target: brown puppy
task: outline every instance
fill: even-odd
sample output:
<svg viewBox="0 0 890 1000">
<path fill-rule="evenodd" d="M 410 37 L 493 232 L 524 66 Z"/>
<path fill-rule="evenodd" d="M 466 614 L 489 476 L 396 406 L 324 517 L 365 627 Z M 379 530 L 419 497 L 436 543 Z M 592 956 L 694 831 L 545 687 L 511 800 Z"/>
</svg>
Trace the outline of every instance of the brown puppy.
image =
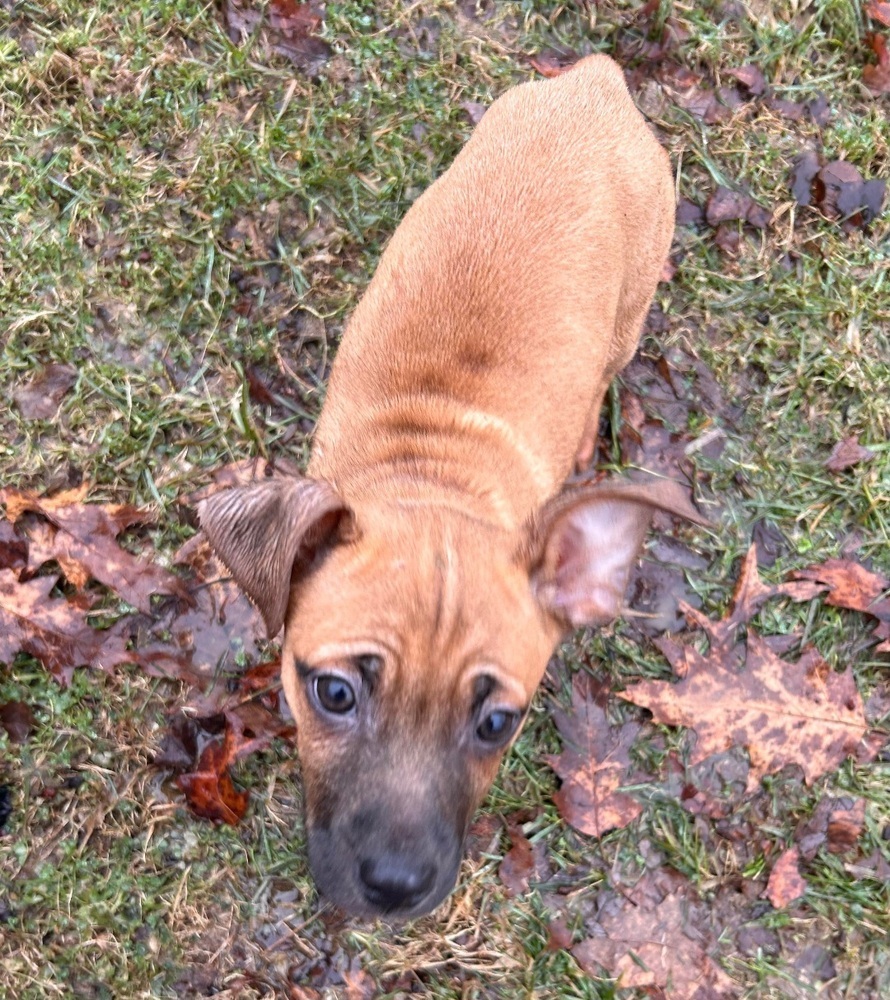
<svg viewBox="0 0 890 1000">
<path fill-rule="evenodd" d="M 594 55 L 558 79 L 516 86 L 493 104 L 450 169 L 413 205 L 393 237 L 339 347 L 306 478 L 273 480 L 218 494 L 201 504 L 200 519 L 213 545 L 263 614 L 272 636 L 284 625 L 283 687 L 296 719 L 305 787 L 310 864 L 321 892 L 349 911 L 413 916 L 433 909 L 454 885 L 467 827 L 519 727 L 556 644 L 574 626 L 605 624 L 620 611 L 628 576 L 655 507 L 700 520 L 682 488 L 662 480 L 564 486 L 575 462 L 586 463 L 593 453 L 600 403 L 611 379 L 632 356 L 670 244 L 675 202 L 669 161 L 631 101 L 620 69 L 606 57 Z"/>
</svg>

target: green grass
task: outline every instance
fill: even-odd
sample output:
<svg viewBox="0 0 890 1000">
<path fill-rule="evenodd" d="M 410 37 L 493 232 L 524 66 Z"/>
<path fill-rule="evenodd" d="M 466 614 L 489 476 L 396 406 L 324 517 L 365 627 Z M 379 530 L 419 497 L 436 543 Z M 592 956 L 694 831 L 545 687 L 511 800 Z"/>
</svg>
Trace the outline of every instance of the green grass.
<svg viewBox="0 0 890 1000">
<path fill-rule="evenodd" d="M 0 483 L 48 491 L 85 478 L 94 498 L 150 504 L 160 516 L 149 542 L 165 559 L 192 530 L 177 502 L 222 462 L 263 452 L 303 462 L 337 339 L 387 240 L 411 202 L 446 167 L 471 131 L 462 101 L 486 102 L 531 72 L 522 56 L 548 46 L 610 51 L 633 26 L 633 3 L 505 2 L 479 21 L 458 17 L 453 2 L 328 3 L 325 35 L 335 54 L 312 83 L 254 42 L 240 49 L 228 40 L 218 5 L 185 0 L 121 3 L 19 2 L 0 22 L 0 382 L 8 397 L 45 362 L 73 363 L 79 378 L 52 421 L 24 421 L 16 407 L 0 407 Z M 544 759 L 561 748 L 548 708 L 568 698 L 564 676 L 554 673 L 485 807 L 498 816 L 531 809 L 527 835 L 545 844 L 551 874 L 525 896 L 509 900 L 496 876 L 507 838 L 464 867 L 460 886 L 444 912 L 402 928 L 339 922 L 316 901 L 303 854 L 298 766 L 283 743 L 239 766 L 236 778 L 253 793 L 249 816 L 234 830 L 190 818 L 175 787 L 151 766 L 168 715 L 187 695 L 129 670 L 108 676 L 81 671 L 64 691 L 32 660 L 0 666 L 0 701 L 25 700 L 36 710 L 37 729 L 23 748 L 0 736 L 0 783 L 12 787 L 15 812 L 0 840 L 0 994 L 22 998 L 77 997 L 284 996 L 292 983 L 342 993 L 345 974 L 363 966 L 385 996 L 486 997 L 623 998 L 633 994 L 583 974 L 568 953 L 546 949 L 548 919 L 562 907 L 580 942 L 600 891 L 617 872 L 637 873 L 654 852 L 692 880 L 716 912 L 743 881 L 759 882 L 823 795 L 854 794 L 868 803 L 861 855 L 888 851 L 890 764 L 848 765 L 807 790 L 794 773 L 778 775 L 738 810 L 757 842 L 730 845 L 665 792 L 670 758 L 686 753 L 687 735 L 650 724 L 633 752 L 654 777 L 640 792 L 647 807 L 634 825 L 593 842 L 563 824 L 551 799 L 557 782 Z M 710 614 L 724 609 L 754 522 L 765 516 L 779 527 L 788 543 L 769 579 L 849 549 L 890 570 L 890 338 L 888 213 L 853 235 L 793 204 L 787 181 L 792 158 L 809 145 L 853 161 L 865 177 L 888 176 L 890 129 L 884 109 L 860 84 L 866 25 L 859 2 L 757 4 L 733 18 L 718 4 L 660 4 L 688 32 L 676 58 L 726 84 L 725 70 L 756 60 L 782 97 L 803 101 L 824 90 L 834 110 L 830 124 L 788 123 L 762 108 L 709 127 L 665 100 L 653 120 L 680 171 L 680 195 L 703 202 L 718 180 L 743 188 L 775 214 L 772 230 L 744 234 L 738 258 L 725 258 L 707 230 L 677 229 L 677 276 L 657 294 L 671 325 L 664 339 L 695 354 L 711 368 L 739 415 L 714 414 L 728 436 L 721 458 L 697 460 L 718 531 L 688 535 L 710 564 L 688 578 Z M 792 960 L 808 942 L 826 946 L 838 972 L 824 996 L 878 997 L 890 990 L 890 903 L 886 883 L 857 873 L 854 862 L 822 851 L 804 867 L 810 887 L 803 907 L 751 918 L 781 939 L 782 952 L 742 954 L 727 936 L 719 954 L 745 998 L 802 996 Z M 864 698 L 887 689 L 886 661 L 867 651 L 863 619 L 816 603 L 770 603 L 758 618 L 765 633 L 803 627 L 832 665 L 851 663 Z M 564 649 L 568 668 L 601 670 L 617 684 L 669 674 L 658 652 L 622 624 Z M 836 476 L 823 468 L 833 443 L 852 432 L 878 453 L 874 461 Z M 254 368 L 279 401 L 258 405 L 246 394 L 247 369 Z"/>
</svg>

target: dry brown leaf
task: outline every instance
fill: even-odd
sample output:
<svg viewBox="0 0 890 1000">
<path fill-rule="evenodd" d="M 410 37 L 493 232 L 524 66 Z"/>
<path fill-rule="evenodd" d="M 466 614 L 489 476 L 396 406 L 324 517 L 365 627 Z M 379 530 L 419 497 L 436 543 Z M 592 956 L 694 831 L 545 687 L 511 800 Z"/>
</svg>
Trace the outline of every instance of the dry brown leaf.
<svg viewBox="0 0 890 1000">
<path fill-rule="evenodd" d="M 0 569 L 9 569 L 19 571 L 27 567 L 28 547 L 26 540 L 20 537 L 11 523 L 5 520 L 0 520 Z"/>
<path fill-rule="evenodd" d="M 69 684 L 75 667 L 89 665 L 110 669 L 124 662 L 134 662 L 135 656 L 127 650 L 127 640 L 122 628 L 117 626 L 106 630 L 94 629 L 87 624 L 84 617 L 85 608 L 82 602 L 70 601 L 63 597 L 51 597 L 50 593 L 57 582 L 54 576 L 37 577 L 22 584 L 13 570 L 0 570 L 0 662 L 11 663 L 19 651 L 35 657 L 63 684 Z"/>
<path fill-rule="evenodd" d="M 859 799 L 849 808 L 835 807 L 829 814 L 826 832 L 827 848 L 830 853 L 841 854 L 853 848 L 857 843 L 864 827 L 866 805 L 865 800 Z"/>
<path fill-rule="evenodd" d="M 225 712 L 225 728 L 223 737 L 210 742 L 203 748 L 195 771 L 179 775 L 177 785 L 186 795 L 188 806 L 197 816 L 235 826 L 244 817 L 249 799 L 249 792 L 235 788 L 229 769 L 238 760 L 267 747 L 276 733 L 266 732 L 259 735 L 247 735 L 247 729 L 235 712 Z"/>
<path fill-rule="evenodd" d="M 776 909 L 782 909 L 803 895 L 808 886 L 799 869 L 800 855 L 799 849 L 795 846 L 783 852 L 773 866 L 764 895 Z"/>
<path fill-rule="evenodd" d="M 752 200 L 749 195 L 719 185 L 709 198 L 706 207 L 706 219 L 709 225 L 715 227 L 724 222 L 745 219 L 752 205 Z"/>
<path fill-rule="evenodd" d="M 693 729 L 698 737 L 689 763 L 696 764 L 710 755 L 737 746 L 747 748 L 750 761 L 747 790 L 753 793 L 763 776 L 792 763 L 801 766 L 808 785 L 823 774 L 836 769 L 849 754 L 854 754 L 867 730 L 862 703 L 850 668 L 839 674 L 832 671 L 815 649 L 808 650 L 795 664 L 778 658 L 763 639 L 749 632 L 745 669 L 740 671 L 733 656 L 727 666 L 725 652 L 718 650 L 705 655 L 667 639 L 655 642 L 683 678 L 674 684 L 649 680 L 630 687 L 619 696 L 651 710 L 657 722 Z"/>
<path fill-rule="evenodd" d="M 26 743 L 35 725 L 35 718 L 32 710 L 28 704 L 20 701 L 10 701 L 0 705 L 0 728 L 5 730 L 11 743 L 16 744 Z"/>
<path fill-rule="evenodd" d="M 362 969 L 347 970 L 342 973 L 346 989 L 343 1000 L 370 1000 L 378 994 L 377 985 L 372 976 Z"/>
<path fill-rule="evenodd" d="M 528 891 L 530 878 L 534 872 L 535 864 L 531 842 L 524 836 L 519 822 L 508 825 L 508 830 L 511 846 L 500 865 L 498 871 L 499 877 L 506 889 L 509 896 L 513 897 L 521 895 Z"/>
<path fill-rule="evenodd" d="M 21 523 L 30 512 L 46 519 L 24 525 L 29 541 L 29 565 L 35 572 L 47 561 L 56 560 L 71 583 L 81 588 L 94 578 L 114 591 L 128 603 L 146 613 L 150 611 L 152 594 L 172 594 L 189 601 L 188 593 L 178 577 L 154 563 L 129 553 L 116 542 L 117 535 L 134 524 L 149 521 L 152 515 L 131 505 L 81 503 L 79 498 L 69 502 L 67 494 L 46 498 L 8 487 L 3 493 L 8 521 Z"/>
<path fill-rule="evenodd" d="M 548 922 L 547 926 L 548 934 L 548 938 L 545 950 L 553 952 L 570 949 L 573 942 L 573 934 L 564 916 L 556 916 Z"/>
<path fill-rule="evenodd" d="M 890 580 L 881 574 L 869 570 L 853 560 L 845 559 L 831 559 L 819 564 L 811 566 L 794 574 L 796 579 L 816 582 L 828 588 L 826 603 L 832 606 L 868 614 L 878 619 L 878 625 L 873 634 L 875 638 L 882 640 L 876 651 L 890 651 Z"/>
<path fill-rule="evenodd" d="M 859 444 L 858 435 L 852 435 L 836 443 L 824 465 L 831 472 L 840 472 L 860 463 L 871 461 L 875 456 L 875 452 Z"/>
<path fill-rule="evenodd" d="M 228 34 L 233 43 L 240 44 L 252 40 L 261 51 L 273 52 L 288 59 L 302 72 L 311 77 L 316 77 L 332 53 L 331 46 L 316 34 L 323 24 L 325 5 L 319 0 L 304 3 L 297 0 L 271 0 L 265 12 L 247 0 L 225 0 L 223 7 Z"/>
<path fill-rule="evenodd" d="M 572 68 L 580 58 L 579 54 L 570 50 L 559 51 L 552 49 L 547 49 L 528 57 L 529 62 L 534 69 L 543 76 L 550 78 L 560 75 Z"/>
<path fill-rule="evenodd" d="M 797 601 L 810 600 L 824 592 L 825 588 L 820 582 L 793 581 L 772 585 L 764 584 L 758 574 L 757 545 L 752 544 L 745 556 L 728 610 L 721 620 L 713 621 L 691 607 L 684 608 L 688 619 L 706 632 L 710 646 L 710 655 L 728 659 L 736 647 L 740 626 L 747 624 L 768 599 L 781 596 Z M 680 676 L 685 676 L 676 666 Z M 684 658 L 686 654 L 677 654 Z"/>
<path fill-rule="evenodd" d="M 63 398 L 77 380 L 77 371 L 70 365 L 53 363 L 45 366 L 27 383 L 13 393 L 13 397 L 23 417 L 27 419 L 49 419 L 55 415 Z"/>
<path fill-rule="evenodd" d="M 797 204 L 804 206 L 810 205 L 812 201 L 812 191 L 813 183 L 821 168 L 819 156 L 815 151 L 810 150 L 805 152 L 796 158 L 791 173 L 791 190 Z"/>
<path fill-rule="evenodd" d="M 876 32 L 867 36 L 868 44 L 877 57 L 877 64 L 867 64 L 863 69 L 863 81 L 874 96 L 890 93 L 890 53 L 885 36 Z"/>
<path fill-rule="evenodd" d="M 751 94 L 757 96 L 761 95 L 766 91 L 767 85 L 765 77 L 762 70 L 754 64 L 747 64 L 738 68 L 728 70 L 727 73 L 744 85 Z"/>
<path fill-rule="evenodd" d="M 890 3 L 886 2 L 880 2 L 880 0 L 869 0 L 864 11 L 867 16 L 885 26 L 890 26 Z"/>
<path fill-rule="evenodd" d="M 640 728 L 637 723 L 630 722 L 618 727 L 610 725 L 605 710 L 608 695 L 603 687 L 586 674 L 579 674 L 574 678 L 571 710 L 554 712 L 555 722 L 564 742 L 564 750 L 560 755 L 548 755 L 548 763 L 562 780 L 562 786 L 553 796 L 562 817 L 580 832 L 593 836 L 600 836 L 609 830 L 624 827 L 640 814 L 642 807 L 633 797 L 618 790 L 630 780 L 630 763 L 629 752 Z"/>
<path fill-rule="evenodd" d="M 602 970 L 623 989 L 633 987 L 660 991 L 652 995 L 688 1000 L 726 1000 L 737 995 L 735 986 L 711 956 L 715 943 L 713 934 L 704 930 L 706 905 L 700 901 L 690 884 L 679 876 L 669 877 L 647 874 L 633 889 L 603 906 L 595 928 L 596 934 L 570 950 L 584 971 L 599 978 Z"/>
</svg>

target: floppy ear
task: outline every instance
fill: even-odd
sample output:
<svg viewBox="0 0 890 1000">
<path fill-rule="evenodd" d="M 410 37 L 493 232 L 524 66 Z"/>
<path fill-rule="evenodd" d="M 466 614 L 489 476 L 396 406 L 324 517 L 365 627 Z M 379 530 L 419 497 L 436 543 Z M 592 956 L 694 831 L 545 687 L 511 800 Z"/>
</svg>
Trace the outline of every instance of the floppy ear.
<svg viewBox="0 0 890 1000">
<path fill-rule="evenodd" d="M 584 625 L 603 625 L 617 617 L 622 607 L 631 569 L 643 542 L 654 511 L 663 510 L 702 525 L 709 523 L 693 506 L 684 487 L 675 481 L 653 478 L 646 481 L 614 480 L 578 486 L 570 486 L 545 504 L 528 530 L 527 552 L 533 589 L 543 608 L 572 628 Z"/>
<path fill-rule="evenodd" d="M 351 519 L 350 509 L 329 484 L 307 478 L 295 477 L 268 480 L 219 492 L 200 502 L 197 507 L 201 526 L 215 551 L 229 569 L 237 583 L 255 604 L 263 617 L 270 637 L 276 635 L 283 625 L 289 599 L 292 575 L 297 561 L 308 561 L 320 546 L 331 539 L 344 517 Z"/>
</svg>

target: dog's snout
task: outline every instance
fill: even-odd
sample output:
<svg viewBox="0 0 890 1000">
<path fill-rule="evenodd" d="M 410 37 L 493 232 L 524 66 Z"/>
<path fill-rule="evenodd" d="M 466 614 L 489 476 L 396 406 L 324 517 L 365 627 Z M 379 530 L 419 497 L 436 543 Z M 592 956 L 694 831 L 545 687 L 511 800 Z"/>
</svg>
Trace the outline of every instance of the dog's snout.
<svg viewBox="0 0 890 1000">
<path fill-rule="evenodd" d="M 420 903 L 433 886 L 437 872 L 433 864 L 409 855 L 392 852 L 385 852 L 379 856 L 367 858 L 360 863 L 359 871 L 366 899 L 374 907 L 384 911 L 411 909 Z"/>
</svg>

